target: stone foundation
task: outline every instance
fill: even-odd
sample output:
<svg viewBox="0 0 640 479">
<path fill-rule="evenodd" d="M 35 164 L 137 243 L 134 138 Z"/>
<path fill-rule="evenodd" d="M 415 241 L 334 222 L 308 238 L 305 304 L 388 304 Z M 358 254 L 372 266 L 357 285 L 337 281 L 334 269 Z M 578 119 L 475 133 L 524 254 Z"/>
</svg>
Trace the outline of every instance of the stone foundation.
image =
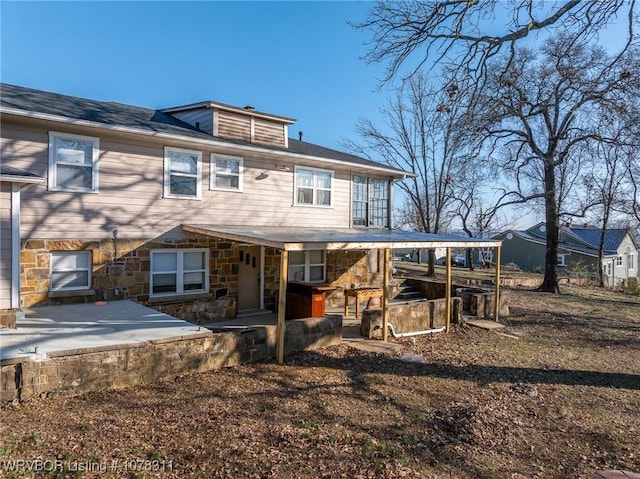
<svg viewBox="0 0 640 479">
<path fill-rule="evenodd" d="M 239 248 L 236 242 L 199 235 L 191 235 L 182 239 L 129 240 L 113 239 L 90 241 L 68 240 L 26 240 L 22 242 L 21 261 L 21 306 L 26 308 L 35 306 L 129 299 L 181 319 L 196 323 L 206 323 L 235 317 L 237 312 Z M 209 249 L 209 274 L 210 292 L 204 295 L 158 298 L 149 298 L 150 262 L 151 249 L 204 248 Z M 378 286 L 382 284 L 382 276 L 379 272 L 381 251 L 328 251 L 326 257 L 326 282 L 338 288 L 328 296 L 328 304 L 336 306 L 342 303 L 344 289 L 354 286 Z M 50 257 L 52 251 L 92 251 L 92 290 L 75 292 L 50 293 Z M 277 303 L 280 273 L 280 251 L 274 248 L 266 247 L 264 261 L 265 309 L 275 311 Z"/>
<path fill-rule="evenodd" d="M 6 310 L 0 310 L 0 328 L 15 329 L 18 315 L 16 311 L 11 309 Z"/>
<path fill-rule="evenodd" d="M 214 370 L 229 366 L 266 359 L 274 358 L 276 353 L 276 326 L 260 327 L 222 332 L 206 332 L 189 336 L 99 348 L 50 353 L 48 359 L 39 361 L 23 358 L 3 360 L 0 364 L 0 402 L 21 401 L 37 397 L 57 395 L 75 395 L 98 390 L 122 388 L 164 380 L 189 373 Z M 329 316 L 324 318 L 294 320 L 286 323 L 285 340 L 285 355 L 294 351 L 319 348 L 342 342 L 342 316 Z"/>
</svg>

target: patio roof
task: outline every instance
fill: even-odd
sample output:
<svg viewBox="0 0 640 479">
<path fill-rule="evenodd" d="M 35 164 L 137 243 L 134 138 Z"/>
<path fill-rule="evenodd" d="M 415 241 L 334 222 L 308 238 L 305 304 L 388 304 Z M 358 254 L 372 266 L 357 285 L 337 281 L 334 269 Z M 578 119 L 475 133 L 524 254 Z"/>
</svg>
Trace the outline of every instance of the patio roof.
<svg viewBox="0 0 640 479">
<path fill-rule="evenodd" d="M 500 247 L 503 241 L 492 239 L 480 239 L 449 235 L 442 235 L 408 231 L 367 228 L 347 228 L 343 229 L 325 228 L 303 228 L 268 226 L 231 226 L 182 224 L 182 229 L 187 232 L 264 246 L 268 246 L 289 251 L 312 250 L 350 250 L 380 248 L 385 249 L 407 248 L 474 247 Z"/>
</svg>

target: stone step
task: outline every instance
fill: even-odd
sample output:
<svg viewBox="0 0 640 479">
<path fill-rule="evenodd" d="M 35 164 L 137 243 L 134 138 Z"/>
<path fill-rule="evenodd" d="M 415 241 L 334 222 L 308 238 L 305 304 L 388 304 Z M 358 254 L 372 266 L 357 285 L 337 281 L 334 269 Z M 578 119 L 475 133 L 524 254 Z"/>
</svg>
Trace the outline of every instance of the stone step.
<svg viewBox="0 0 640 479">
<path fill-rule="evenodd" d="M 408 299 L 421 298 L 422 296 L 421 292 L 415 291 L 409 291 L 407 292 L 402 292 L 396 297 L 403 299 Z"/>
</svg>

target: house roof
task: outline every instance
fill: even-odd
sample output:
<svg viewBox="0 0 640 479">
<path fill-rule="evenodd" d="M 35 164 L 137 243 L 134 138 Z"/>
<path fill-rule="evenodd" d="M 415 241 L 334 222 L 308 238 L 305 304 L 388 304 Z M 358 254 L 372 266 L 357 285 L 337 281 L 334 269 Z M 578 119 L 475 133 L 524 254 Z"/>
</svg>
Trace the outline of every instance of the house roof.
<svg viewBox="0 0 640 479">
<path fill-rule="evenodd" d="M 12 167 L 4 164 L 0 164 L 0 180 L 18 183 L 42 183 L 44 180 L 44 178 L 32 173 L 25 170 Z"/>
<path fill-rule="evenodd" d="M 368 228 L 354 228 L 340 229 L 318 228 L 268 227 L 203 225 L 197 224 L 183 224 L 182 229 L 187 232 L 282 249 L 291 251 L 308 250 L 349 250 L 379 248 L 427 248 L 450 247 L 493 247 L 500 246 L 502 242 L 498 240 L 480 239 L 456 236 L 425 233 L 409 231 Z"/>
<path fill-rule="evenodd" d="M 175 107 L 165 108 L 161 110 L 164 113 L 169 113 L 180 112 L 210 108 L 215 108 L 219 110 L 224 110 L 233 112 L 246 114 L 249 110 L 252 116 L 278 120 L 278 121 L 289 124 L 295 123 L 295 119 L 290 118 L 258 111 L 254 109 L 250 106 L 246 106 L 242 108 L 214 101 L 206 101 Z"/>
<path fill-rule="evenodd" d="M 608 229 L 605 231 L 604 246 L 605 251 L 617 251 L 625 236 L 630 232 L 626 229 Z M 585 227 L 581 228 L 577 227 L 571 227 L 570 230 L 582 239 L 596 248 L 599 246 L 601 231 L 599 228 L 591 228 Z"/>
<path fill-rule="evenodd" d="M 597 256 L 600 239 L 600 229 L 591 227 L 568 227 L 562 226 L 560 229 L 560 238 L 559 247 L 566 250 L 573 251 L 587 255 L 593 256 Z M 509 230 L 494 236 L 494 238 L 503 237 L 507 234 L 511 233 L 523 239 L 543 245 L 546 244 L 546 237 L 543 229 L 539 228 L 545 223 L 540 223 L 525 230 Z M 616 255 L 618 247 L 628 232 L 628 229 L 607 229 L 605 234 L 604 253 L 607 256 Z"/>
<path fill-rule="evenodd" d="M 0 112 L 91 127 L 104 128 L 148 136 L 153 136 L 209 144 L 213 146 L 225 146 L 260 152 L 268 152 L 298 160 L 303 160 L 348 166 L 398 178 L 402 178 L 413 174 L 379 163 L 353 155 L 305 142 L 289 139 L 289 148 L 254 143 L 210 135 L 179 119 L 166 112 L 176 109 L 156 110 L 114 102 L 92 100 L 33 89 L 4 83 L 0 83 Z M 203 105 L 211 103 L 206 101 Z"/>
</svg>

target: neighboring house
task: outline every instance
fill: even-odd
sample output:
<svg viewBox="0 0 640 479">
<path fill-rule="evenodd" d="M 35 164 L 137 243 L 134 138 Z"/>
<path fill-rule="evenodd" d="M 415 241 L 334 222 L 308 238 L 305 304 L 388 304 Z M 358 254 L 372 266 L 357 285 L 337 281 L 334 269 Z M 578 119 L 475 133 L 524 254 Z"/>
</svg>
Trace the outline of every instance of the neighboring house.
<svg viewBox="0 0 640 479">
<path fill-rule="evenodd" d="M 127 298 L 189 321 L 208 321 L 235 316 L 238 312 L 276 308 L 288 283 L 280 281 L 280 268 L 287 264 L 286 280 L 310 283 L 330 283 L 339 292 L 345 287 L 381 284 L 381 250 L 395 247 L 424 248 L 438 240 L 438 246 L 479 246 L 477 241 L 391 230 L 392 184 L 410 174 L 369 160 L 288 137 L 290 118 L 209 101 L 159 110 L 78 98 L 5 84 L 1 84 L 2 165 L 23 170 L 28 178 L 47 178 L 45 183 L 28 185 L 22 189 L 20 239 L 2 250 L 2 304 L 16 306 L 15 299 L 7 300 L 7 284 L 19 285 L 19 307 L 68 302 L 108 300 Z M 2 237 L 10 227 L 3 209 Z M 3 203 L 8 190 L 3 173 Z M 13 248 L 10 262 L 7 248 Z"/>
<path fill-rule="evenodd" d="M 598 257 L 601 229 L 596 227 L 579 227 L 561 226 L 559 232 L 559 243 L 557 263 L 558 268 L 568 268 L 573 271 L 593 273 L 597 271 Z M 546 228 L 543 222 L 523 231 L 509 230 L 498 235 L 493 238 L 502 240 L 501 259 L 502 264 L 514 263 L 522 269 L 528 271 L 544 271 L 546 244 Z M 638 278 L 638 246 L 629 229 L 608 229 L 605 233 L 604 247 L 602 264 L 606 285 L 617 285 L 628 278 Z"/>
</svg>

